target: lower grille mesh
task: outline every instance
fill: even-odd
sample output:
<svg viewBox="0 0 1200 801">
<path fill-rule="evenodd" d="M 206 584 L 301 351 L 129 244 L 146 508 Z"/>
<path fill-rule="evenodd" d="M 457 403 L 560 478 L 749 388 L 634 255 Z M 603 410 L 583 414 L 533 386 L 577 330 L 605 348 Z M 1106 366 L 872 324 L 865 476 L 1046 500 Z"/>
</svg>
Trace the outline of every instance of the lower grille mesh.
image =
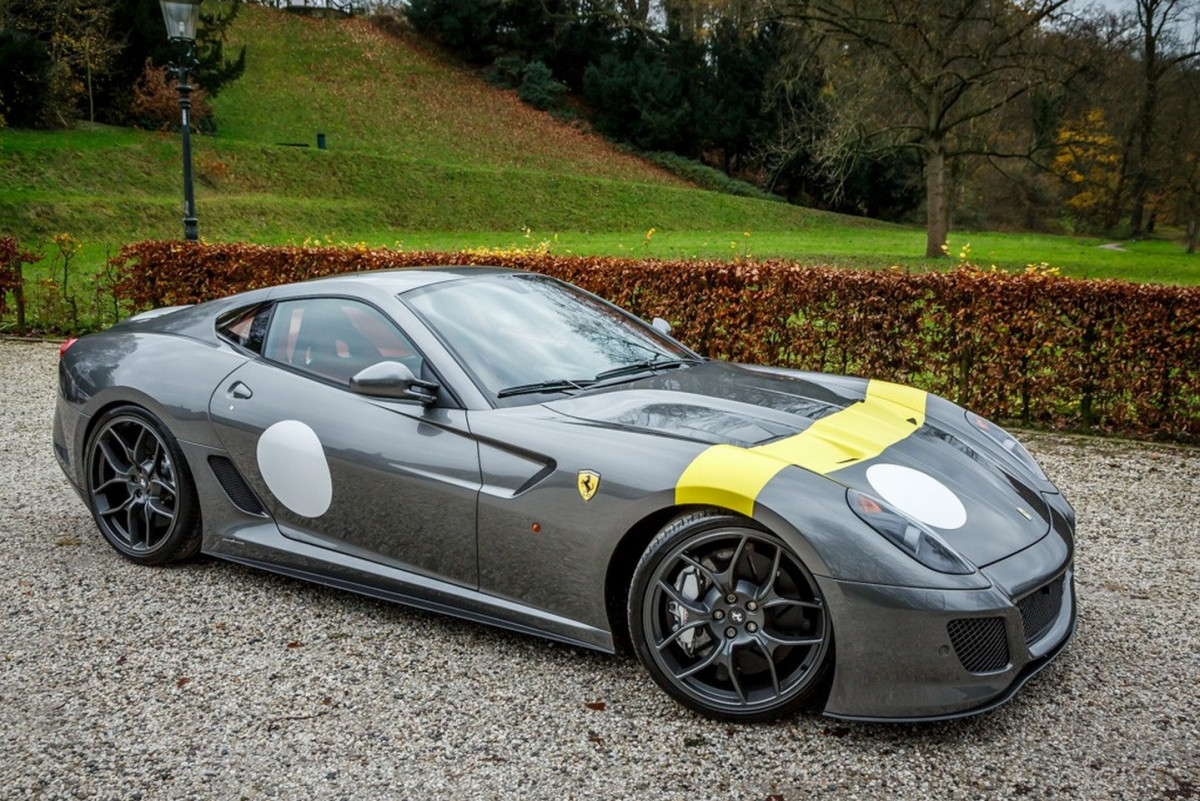
<svg viewBox="0 0 1200 801">
<path fill-rule="evenodd" d="M 265 510 L 253 491 L 247 484 L 231 461 L 227 457 L 217 456 L 209 456 L 208 462 L 215 476 L 235 506 L 248 514 L 259 515 L 266 515 Z"/>
<path fill-rule="evenodd" d="M 968 618 L 950 620 L 947 626 L 948 633 L 959 661 L 967 671 L 974 673 L 987 673 L 1004 669 L 1009 663 L 1009 654 L 1004 619 L 1000 617 Z"/>
<path fill-rule="evenodd" d="M 1063 598 L 1063 579 L 1060 578 L 1032 592 L 1016 603 L 1022 616 L 1026 643 L 1032 643 L 1044 635 L 1057 619 L 1061 610 Z"/>
</svg>

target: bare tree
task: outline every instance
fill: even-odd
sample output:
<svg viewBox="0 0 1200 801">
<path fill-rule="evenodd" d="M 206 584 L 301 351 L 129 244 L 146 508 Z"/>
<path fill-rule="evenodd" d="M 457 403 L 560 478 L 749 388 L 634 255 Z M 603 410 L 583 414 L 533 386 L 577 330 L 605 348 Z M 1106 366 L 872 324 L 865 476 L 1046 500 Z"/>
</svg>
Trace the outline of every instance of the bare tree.
<svg viewBox="0 0 1200 801">
<path fill-rule="evenodd" d="M 1130 222 L 1131 236 L 1138 237 L 1145 233 L 1147 199 L 1161 179 L 1156 175 L 1154 155 L 1160 134 L 1159 102 L 1164 80 L 1174 71 L 1200 56 L 1200 3 L 1195 0 L 1136 0 L 1133 15 L 1137 56 L 1140 63 L 1140 100 L 1132 133 L 1133 147 L 1126 165 L 1131 187 L 1131 206 Z"/>
<path fill-rule="evenodd" d="M 1037 88 L 1060 80 L 1059 65 L 1049 45 L 1056 36 L 1051 26 L 1062 15 L 1069 0 L 940 0 L 932 3 L 919 0 L 779 0 L 784 17 L 805 24 L 821 42 L 822 62 L 829 78 L 828 132 L 817 146 L 818 157 L 830 165 L 845 164 L 861 154 L 888 149 L 906 148 L 919 150 L 925 165 L 927 220 L 926 256 L 942 256 L 950 222 L 948 175 L 955 160 L 970 156 L 1027 156 L 1036 146 L 1031 137 L 1026 146 L 1010 152 L 1012 136 L 1004 145 L 991 128 L 997 112 Z"/>
</svg>

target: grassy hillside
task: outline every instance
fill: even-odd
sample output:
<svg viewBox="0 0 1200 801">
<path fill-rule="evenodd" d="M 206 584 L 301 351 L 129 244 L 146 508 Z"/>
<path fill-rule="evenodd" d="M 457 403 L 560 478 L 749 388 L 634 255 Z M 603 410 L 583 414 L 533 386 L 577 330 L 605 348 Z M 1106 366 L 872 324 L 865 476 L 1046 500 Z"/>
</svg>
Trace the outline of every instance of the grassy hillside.
<svg viewBox="0 0 1200 801">
<path fill-rule="evenodd" d="M 248 45 L 247 73 L 214 100 L 218 135 L 193 137 L 200 235 L 211 241 L 300 242 L 310 238 L 416 248 L 452 249 L 477 246 L 523 246 L 548 239 L 558 251 L 662 256 L 784 256 L 868 266 L 923 265 L 923 231 L 700 190 L 574 125 L 556 121 L 451 64 L 412 36 L 385 32 L 365 19 L 317 20 L 247 4 L 231 32 L 231 47 Z M 84 125 L 66 132 L 0 131 L 0 235 L 15 234 L 28 244 L 45 246 L 52 234 L 69 232 L 84 245 L 75 263 L 85 273 L 127 240 L 181 237 L 181 174 L 178 135 Z M 953 247 L 969 242 L 978 261 L 1012 267 L 1046 260 L 1073 274 L 1200 283 L 1200 268 L 1173 241 L 1138 243 L 1126 251 L 1098 249 L 1099 240 L 1058 237 L 1022 237 L 954 232 Z M 326 135 L 328 150 L 315 148 L 318 133 Z"/>
<path fill-rule="evenodd" d="M 200 230 L 207 239 L 301 240 L 309 236 L 377 239 L 408 231 L 518 231 L 527 226 L 545 230 L 606 231 L 657 228 L 730 230 L 750 227 L 786 230 L 809 226 L 818 215 L 801 209 L 704 192 L 586 132 L 523 105 L 512 92 L 498 91 L 466 72 L 452 68 L 409 37 L 386 34 L 364 19 L 317 20 L 246 5 L 229 43 L 250 48 L 246 74 L 213 102 L 219 134 L 193 138 Z M 0 228 L 29 239 L 67 230 L 84 241 L 177 236 L 181 188 L 178 136 L 87 126 L 71 132 L 0 132 Z M 318 132 L 325 134 L 329 150 L 315 149 Z"/>
</svg>

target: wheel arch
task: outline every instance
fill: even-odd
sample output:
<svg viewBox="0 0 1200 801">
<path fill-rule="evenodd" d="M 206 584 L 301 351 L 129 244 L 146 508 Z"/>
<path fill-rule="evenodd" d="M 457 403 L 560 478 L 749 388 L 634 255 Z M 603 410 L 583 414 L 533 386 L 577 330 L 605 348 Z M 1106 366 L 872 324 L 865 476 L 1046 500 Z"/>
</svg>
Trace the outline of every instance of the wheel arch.
<svg viewBox="0 0 1200 801">
<path fill-rule="evenodd" d="M 77 446 L 82 462 L 86 461 L 88 444 L 97 425 L 107 412 L 123 406 L 132 406 L 149 413 L 165 426 L 168 432 L 178 440 L 178 435 L 171 425 L 171 416 L 164 413 L 162 407 L 149 396 L 136 390 L 126 389 L 129 395 L 106 397 L 99 395 L 93 399 L 95 405 L 89 404 L 84 413 L 85 423 L 77 435 L 79 439 Z"/>
</svg>

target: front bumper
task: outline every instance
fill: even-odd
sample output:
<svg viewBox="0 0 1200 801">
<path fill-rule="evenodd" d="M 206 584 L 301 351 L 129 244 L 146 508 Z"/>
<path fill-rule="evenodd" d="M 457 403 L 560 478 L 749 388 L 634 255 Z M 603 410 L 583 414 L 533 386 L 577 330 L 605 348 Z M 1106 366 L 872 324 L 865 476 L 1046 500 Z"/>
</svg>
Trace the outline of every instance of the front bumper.
<svg viewBox="0 0 1200 801">
<path fill-rule="evenodd" d="M 949 719 L 977 714 L 1003 704 L 1062 651 L 1075 632 L 1076 602 L 1069 542 L 1052 532 L 1038 544 L 982 570 L 993 586 L 980 590 L 951 591 L 888 586 L 820 579 L 835 627 L 836 667 L 824 714 L 845 719 L 904 722 Z M 1019 585 L 1009 577 L 1022 576 Z"/>
</svg>

